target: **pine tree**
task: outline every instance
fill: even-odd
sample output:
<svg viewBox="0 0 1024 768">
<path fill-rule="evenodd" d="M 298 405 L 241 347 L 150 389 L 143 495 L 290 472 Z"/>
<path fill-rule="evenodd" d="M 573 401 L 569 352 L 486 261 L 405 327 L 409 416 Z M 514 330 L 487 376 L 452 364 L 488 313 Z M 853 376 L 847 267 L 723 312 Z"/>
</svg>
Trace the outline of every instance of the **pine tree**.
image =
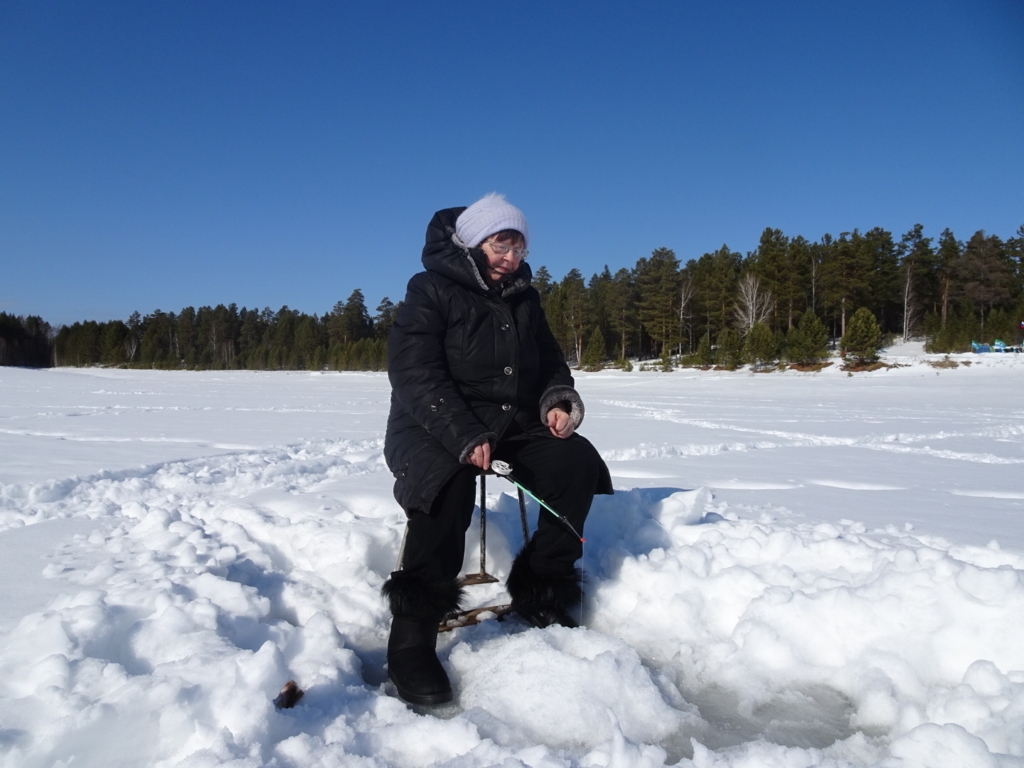
<svg viewBox="0 0 1024 768">
<path fill-rule="evenodd" d="M 588 316 L 590 327 L 600 328 L 603 340 L 612 336 L 610 317 L 613 310 L 612 306 L 613 278 L 607 264 L 601 273 L 593 274 L 587 286 L 587 298 Z M 607 348 L 602 353 L 602 360 L 607 356 Z"/>
<path fill-rule="evenodd" d="M 579 363 L 582 357 L 585 328 L 589 325 L 589 303 L 582 273 L 574 268 L 567 273 L 549 299 L 558 298 L 558 306 L 561 317 L 561 328 L 565 335 L 559 339 L 568 360 Z M 550 322 L 551 315 L 547 314 Z"/>
<path fill-rule="evenodd" d="M 861 363 L 872 362 L 876 360 L 881 338 L 881 330 L 875 317 L 867 307 L 861 307 L 854 313 L 840 342 L 840 348 L 843 355 L 851 358 L 856 362 Z"/>
<path fill-rule="evenodd" d="M 124 341 L 128 333 L 127 327 L 121 320 L 105 323 L 101 338 L 101 362 L 106 365 L 118 365 L 126 362 Z"/>
<path fill-rule="evenodd" d="M 326 356 L 324 346 L 317 346 L 315 351 L 310 369 L 316 371 L 324 369 Z"/>
<path fill-rule="evenodd" d="M 661 345 L 662 352 L 675 341 L 678 322 L 679 286 L 679 262 L 673 251 L 667 248 L 659 248 L 654 251 L 649 259 L 641 259 L 637 265 L 636 281 L 639 291 L 639 319 L 652 339 Z"/>
<path fill-rule="evenodd" d="M 196 341 L 196 312 L 193 307 L 187 306 L 178 314 L 176 332 L 176 342 L 175 357 L 180 360 L 184 360 L 195 347 Z"/>
<path fill-rule="evenodd" d="M 916 224 L 912 229 L 903 235 L 900 241 L 900 291 L 904 306 L 903 316 L 905 328 L 903 333 L 907 338 L 914 333 L 916 321 L 927 312 L 936 310 L 939 302 L 939 288 L 936 269 L 937 256 L 932 244 L 932 239 L 924 237 L 922 224 Z"/>
<path fill-rule="evenodd" d="M 737 281 L 742 261 L 741 254 L 730 250 L 725 244 L 715 252 L 705 254 L 694 264 L 693 275 L 697 299 L 696 303 L 698 327 L 702 334 L 708 335 L 709 339 L 727 326 L 734 307 Z"/>
<path fill-rule="evenodd" d="M 986 236 L 983 231 L 978 231 L 968 241 L 956 265 L 956 275 L 965 298 L 969 300 L 980 313 L 981 324 L 984 329 L 986 313 L 1009 301 L 1013 275 L 1013 266 L 1008 258 L 1001 239 L 996 236 Z"/>
<path fill-rule="evenodd" d="M 756 369 L 762 368 L 774 362 L 778 355 L 778 345 L 774 334 L 770 328 L 764 323 L 759 322 L 754 325 L 746 336 L 743 349 L 744 357 Z"/>
<path fill-rule="evenodd" d="M 761 290 L 768 298 L 767 306 L 762 309 L 761 316 L 755 319 L 765 322 L 772 327 L 777 327 L 777 307 L 772 297 L 786 301 L 788 297 L 784 293 L 791 284 L 789 273 L 790 265 L 788 258 L 789 240 L 779 229 L 767 228 L 762 232 L 757 250 L 748 255 L 746 266 L 749 270 L 747 274 L 757 276 Z M 747 328 L 741 328 L 742 335 Z M 754 325 L 751 321 L 747 327 Z"/>
<path fill-rule="evenodd" d="M 899 261 L 900 248 L 894 241 L 891 233 L 883 228 L 875 227 L 866 232 L 857 245 L 863 252 L 863 261 L 870 266 L 867 278 L 867 293 L 863 304 L 872 309 L 881 327 L 888 332 L 902 331 L 902 286 Z"/>
<path fill-rule="evenodd" d="M 808 365 L 816 363 L 823 359 L 828 357 L 828 330 L 813 312 L 807 311 L 802 315 L 798 324 L 795 328 L 791 329 L 787 337 L 786 358 L 792 363 Z"/>
<path fill-rule="evenodd" d="M 636 291 L 631 272 L 625 268 L 620 268 L 614 276 L 609 291 L 609 322 L 611 329 L 618 336 L 619 358 L 625 360 L 628 355 L 629 346 L 628 341 L 636 326 Z"/>
<path fill-rule="evenodd" d="M 285 305 L 274 316 L 272 327 L 267 335 L 269 339 L 268 368 L 275 369 L 284 369 L 297 367 L 297 359 L 293 365 L 294 349 L 295 333 L 299 320 L 299 313 Z"/>
<path fill-rule="evenodd" d="M 376 337 L 386 340 L 394 323 L 397 313 L 398 308 L 386 295 L 376 309 L 377 314 L 373 320 L 374 333 Z"/>
<path fill-rule="evenodd" d="M 699 365 L 705 366 L 714 364 L 714 356 L 711 348 L 710 335 L 711 334 L 707 333 L 702 336 L 697 349 L 694 354 L 695 362 Z"/>
<path fill-rule="evenodd" d="M 742 362 L 741 342 L 737 332 L 727 327 L 719 333 L 715 343 L 714 358 L 716 365 L 732 370 L 740 366 Z"/>
<path fill-rule="evenodd" d="M 668 345 L 664 345 L 661 354 L 659 357 L 659 369 L 663 372 L 672 372 L 674 369 L 672 358 L 671 351 Z"/>
<path fill-rule="evenodd" d="M 581 362 L 581 369 L 588 371 L 598 371 L 602 369 L 606 354 L 604 338 L 599 325 L 594 328 L 591 334 Z"/>
<path fill-rule="evenodd" d="M 963 245 L 956 238 L 950 229 L 946 227 L 940 235 L 935 262 L 937 279 L 941 287 L 941 328 L 945 328 L 950 312 L 950 305 L 957 293 L 956 276 L 957 267 L 963 250 Z"/>
<path fill-rule="evenodd" d="M 346 331 L 344 317 L 344 303 L 338 300 L 325 318 L 328 332 L 328 340 L 329 348 L 336 348 L 346 343 Z"/>
<path fill-rule="evenodd" d="M 1005 250 L 1007 255 L 1014 267 L 1013 281 L 1014 285 L 1013 293 L 1018 297 L 1018 300 L 1024 299 L 1024 225 L 1021 225 L 1017 230 L 1014 237 L 1007 239 L 1005 243 Z"/>
<path fill-rule="evenodd" d="M 239 360 L 241 366 L 251 369 L 261 369 L 266 367 L 265 350 L 262 346 L 262 341 L 268 325 L 263 319 L 263 315 L 256 309 L 248 310 L 244 308 L 240 315 L 241 320 L 239 328 Z M 269 314 L 269 309 L 264 311 Z"/>
<path fill-rule="evenodd" d="M 839 335 L 845 333 L 847 321 L 853 306 L 866 305 L 871 286 L 869 279 L 872 273 L 872 265 L 870 249 L 864 246 L 864 239 L 857 229 L 851 233 L 843 233 L 823 251 L 822 276 L 825 304 L 839 321 Z"/>
<path fill-rule="evenodd" d="M 372 322 L 365 304 L 363 293 L 360 289 L 355 289 L 346 301 L 342 312 L 342 323 L 346 341 L 355 341 L 371 337 L 373 332 Z"/>
<path fill-rule="evenodd" d="M 548 296 L 553 288 L 553 280 L 546 266 L 541 265 L 533 274 L 531 284 L 538 292 L 542 301 Z"/>
<path fill-rule="evenodd" d="M 782 324 L 781 312 L 785 312 L 785 328 L 790 329 L 795 327 L 795 317 L 808 307 L 815 297 L 815 287 L 816 267 L 813 250 L 807 240 L 801 236 L 796 236 L 789 241 L 786 253 L 784 279 L 779 288 L 780 294 L 776 297 L 778 309 L 780 313 L 780 329 Z"/>
<path fill-rule="evenodd" d="M 162 368 L 167 366 L 169 360 L 178 362 L 173 353 L 174 328 L 176 324 L 176 317 L 172 312 L 170 315 L 158 309 L 143 319 L 143 332 L 140 347 L 140 362 L 149 367 Z"/>
<path fill-rule="evenodd" d="M 321 345 L 319 334 L 319 324 L 316 316 L 303 315 L 296 327 L 294 349 L 298 357 L 298 367 L 310 370 L 318 370 L 322 365 L 322 361 L 317 365 L 317 351 Z"/>
</svg>

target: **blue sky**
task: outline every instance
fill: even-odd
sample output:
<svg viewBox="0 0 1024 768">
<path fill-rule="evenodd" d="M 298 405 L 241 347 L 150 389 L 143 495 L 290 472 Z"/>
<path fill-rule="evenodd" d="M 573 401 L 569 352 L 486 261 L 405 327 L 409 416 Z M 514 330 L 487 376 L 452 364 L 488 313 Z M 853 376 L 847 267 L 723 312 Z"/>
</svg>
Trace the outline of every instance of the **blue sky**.
<svg viewBox="0 0 1024 768">
<path fill-rule="evenodd" d="M 658 247 L 671 247 L 684 262 L 725 244 L 747 253 L 768 225 L 806 238 L 880 226 L 899 236 L 919 222 L 932 237 L 948 226 L 963 240 L 979 229 L 1010 238 L 1024 222 L 1024 8 L 1019 0 L 847 2 L 349 2 L 44 2 L 5 0 L 0 5 L 0 311 L 41 315 L 53 324 L 221 303 L 323 313 L 361 287 L 371 312 L 385 294 L 397 302 L 418 265 L 423 233 L 433 212 L 498 190 L 525 211 L 531 227 L 531 262 L 559 277 L 574 266 L 586 274 L 629 266 Z"/>
</svg>

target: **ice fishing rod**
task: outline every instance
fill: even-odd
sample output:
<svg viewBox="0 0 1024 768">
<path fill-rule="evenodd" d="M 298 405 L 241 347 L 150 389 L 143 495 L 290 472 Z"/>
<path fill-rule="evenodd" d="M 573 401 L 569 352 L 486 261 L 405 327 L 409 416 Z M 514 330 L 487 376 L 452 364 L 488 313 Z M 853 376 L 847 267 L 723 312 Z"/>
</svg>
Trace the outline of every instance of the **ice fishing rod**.
<svg viewBox="0 0 1024 768">
<path fill-rule="evenodd" d="M 506 462 L 499 460 L 493 460 L 490 464 L 491 470 L 496 474 L 503 477 L 511 482 L 520 490 L 525 493 L 538 502 L 541 507 L 546 510 L 565 525 L 579 540 L 583 544 L 585 540 L 566 518 L 560 514 L 549 505 L 524 486 L 513 477 L 511 465 Z"/>
</svg>

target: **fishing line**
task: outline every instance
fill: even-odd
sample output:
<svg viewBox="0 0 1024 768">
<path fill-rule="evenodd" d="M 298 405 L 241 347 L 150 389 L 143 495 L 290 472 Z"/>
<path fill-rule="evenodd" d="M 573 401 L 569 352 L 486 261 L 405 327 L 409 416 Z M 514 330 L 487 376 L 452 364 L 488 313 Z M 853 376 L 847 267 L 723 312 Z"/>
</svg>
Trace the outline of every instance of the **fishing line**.
<svg viewBox="0 0 1024 768">
<path fill-rule="evenodd" d="M 553 509 L 553 508 L 516 480 L 512 474 L 512 467 L 506 462 L 499 460 L 495 460 L 491 462 L 491 468 L 495 473 L 505 478 L 514 484 L 517 488 L 521 490 L 537 501 L 542 508 L 546 510 L 565 525 L 579 540 L 581 543 L 585 544 L 585 540 L 566 518 Z"/>
</svg>

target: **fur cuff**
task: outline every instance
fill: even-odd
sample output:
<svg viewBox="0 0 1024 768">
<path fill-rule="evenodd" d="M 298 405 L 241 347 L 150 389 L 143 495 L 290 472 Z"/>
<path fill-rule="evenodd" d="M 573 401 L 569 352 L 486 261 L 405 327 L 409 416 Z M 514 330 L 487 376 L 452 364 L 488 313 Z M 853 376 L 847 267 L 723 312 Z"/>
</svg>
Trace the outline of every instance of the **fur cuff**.
<svg viewBox="0 0 1024 768">
<path fill-rule="evenodd" d="M 409 618 L 424 621 L 439 621 L 446 616 L 460 610 L 464 592 L 456 581 L 428 582 L 402 571 L 395 571 L 382 587 L 382 594 L 389 602 L 393 616 Z"/>
<path fill-rule="evenodd" d="M 532 548 L 527 546 L 518 554 L 513 562 L 506 585 L 512 600 L 514 610 L 527 614 L 541 613 L 555 615 L 571 614 L 578 608 L 582 597 L 583 573 L 574 566 L 566 574 L 556 574 L 538 573 L 530 563 Z"/>
<path fill-rule="evenodd" d="M 542 424 L 547 424 L 547 415 L 549 410 L 560 403 L 568 405 L 570 409 L 570 416 L 576 429 L 583 421 L 585 411 L 582 399 L 574 388 L 562 385 L 551 387 L 544 392 L 540 400 L 540 419 Z"/>
</svg>

